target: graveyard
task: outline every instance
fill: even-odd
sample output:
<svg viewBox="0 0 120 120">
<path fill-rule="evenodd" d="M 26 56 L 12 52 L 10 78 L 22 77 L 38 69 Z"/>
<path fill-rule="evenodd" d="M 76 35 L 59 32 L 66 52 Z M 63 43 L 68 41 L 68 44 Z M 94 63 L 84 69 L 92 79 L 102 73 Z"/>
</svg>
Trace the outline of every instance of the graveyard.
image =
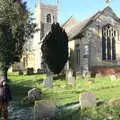
<svg viewBox="0 0 120 120">
<path fill-rule="evenodd" d="M 44 87 L 43 83 L 43 79 L 47 76 L 45 74 L 39 75 L 23 75 L 19 76 L 17 72 L 15 73 L 9 73 L 10 84 L 12 89 L 13 97 L 13 101 L 17 101 L 18 102 L 17 106 L 24 108 L 34 107 L 34 103 L 29 103 L 26 98 L 29 90 L 33 88 L 38 88 L 41 92 L 41 97 L 39 101 L 44 100 L 48 100 L 54 102 L 57 106 L 61 108 L 62 110 L 61 114 L 57 115 L 58 116 L 57 120 L 76 120 L 82 117 L 84 118 L 89 117 L 93 120 L 102 120 L 102 118 L 107 117 L 111 117 L 112 114 L 116 119 L 114 120 L 119 120 L 119 110 L 118 112 L 119 106 L 119 101 L 116 103 L 117 105 L 111 107 L 111 105 L 109 106 L 110 101 L 119 98 L 120 84 L 120 78 L 118 75 L 115 80 L 110 76 L 97 76 L 94 81 L 92 80 L 86 79 L 81 76 L 78 76 L 74 85 L 68 84 L 68 81 L 63 77 L 58 77 L 53 80 L 53 87 L 51 88 Z M 80 106 L 74 107 L 74 104 L 78 104 L 80 95 L 81 94 L 85 92 L 92 92 L 95 96 L 97 100 L 101 100 L 102 101 L 102 105 L 98 106 L 93 106 L 89 108 L 85 109 L 84 108 L 80 110 Z M 67 106 L 71 108 L 63 110 L 62 108 L 66 108 Z"/>
<path fill-rule="evenodd" d="M 104 0 L 101 2 L 96 1 L 92 7 L 91 1 L 76 2 L 72 1 L 66 3 L 61 0 L 38 0 L 34 1 L 18 0 L 0 0 L 0 53 L 0 119 L 5 120 L 120 120 L 120 22 L 119 11 L 119 7 L 115 7 L 119 3 L 112 3 L 111 0 Z M 73 8 L 76 8 L 75 12 Z M 53 3 L 49 1 L 54 1 Z"/>
</svg>

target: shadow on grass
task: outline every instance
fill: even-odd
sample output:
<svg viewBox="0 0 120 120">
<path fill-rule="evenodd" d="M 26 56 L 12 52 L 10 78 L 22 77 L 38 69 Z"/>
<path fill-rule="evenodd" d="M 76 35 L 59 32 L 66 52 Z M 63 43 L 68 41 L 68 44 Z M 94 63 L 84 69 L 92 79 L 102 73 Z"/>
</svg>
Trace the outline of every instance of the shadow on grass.
<svg viewBox="0 0 120 120">
<path fill-rule="evenodd" d="M 32 88 L 27 86 L 15 84 L 10 83 L 10 87 L 12 95 L 12 96 L 13 101 L 20 101 L 26 97 L 27 95 L 28 90 L 29 90 Z"/>
<path fill-rule="evenodd" d="M 62 74 L 63 75 L 58 75 L 53 77 L 54 80 L 61 80 L 59 79 L 64 80 L 65 80 L 65 73 L 64 75 Z"/>
<path fill-rule="evenodd" d="M 35 81 L 39 84 L 42 84 L 43 83 L 43 79 L 41 78 L 42 79 L 38 79 Z"/>
<path fill-rule="evenodd" d="M 57 110 L 55 120 L 80 120 L 80 112 L 79 108 L 77 109 L 58 109 L 58 112 Z"/>
<path fill-rule="evenodd" d="M 65 109 L 58 109 L 57 113 L 56 114 L 56 119 L 54 120 L 120 120 L 120 115 L 119 113 L 120 107 L 116 106 L 116 107 L 103 106 L 103 105 L 99 107 L 88 108 L 80 109 L 81 108 Z"/>
</svg>

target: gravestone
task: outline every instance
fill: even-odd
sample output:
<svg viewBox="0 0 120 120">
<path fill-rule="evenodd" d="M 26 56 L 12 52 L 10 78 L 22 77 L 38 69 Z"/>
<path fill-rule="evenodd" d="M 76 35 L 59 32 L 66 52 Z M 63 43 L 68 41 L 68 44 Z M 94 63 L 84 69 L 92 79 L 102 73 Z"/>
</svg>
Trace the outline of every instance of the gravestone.
<svg viewBox="0 0 120 120">
<path fill-rule="evenodd" d="M 53 76 L 49 76 L 43 80 L 43 83 L 44 87 L 51 88 L 53 87 Z"/>
<path fill-rule="evenodd" d="M 37 101 L 35 102 L 34 111 L 34 120 L 53 120 L 55 118 L 56 108 L 56 104 L 54 102 L 46 100 L 40 100 L 42 101 Z"/>
<path fill-rule="evenodd" d="M 81 108 L 87 108 L 96 106 L 96 96 L 91 92 L 84 92 L 86 93 L 82 93 L 80 96 L 79 100 Z"/>
<path fill-rule="evenodd" d="M 68 84 L 73 85 L 75 85 L 75 80 L 76 82 L 75 78 L 76 79 L 74 75 L 73 77 L 73 70 L 71 69 L 67 71 L 66 74 L 66 79 L 68 80 Z"/>
<path fill-rule="evenodd" d="M 70 77 L 68 80 L 68 84 L 71 85 L 75 85 L 75 77 Z"/>
<path fill-rule="evenodd" d="M 45 74 L 46 73 L 44 69 L 37 69 L 37 73 L 40 74 Z"/>
<path fill-rule="evenodd" d="M 116 81 L 117 79 L 116 75 L 114 74 L 113 73 L 110 77 L 110 78 L 112 81 Z"/>
<path fill-rule="evenodd" d="M 31 89 L 28 91 L 28 102 L 31 103 L 32 103 L 36 100 L 42 99 L 41 98 L 41 91 L 39 89 L 35 88 Z"/>
<path fill-rule="evenodd" d="M 73 71 L 74 70 L 70 69 L 66 71 L 66 79 L 68 79 L 72 77 L 73 75 Z"/>
</svg>

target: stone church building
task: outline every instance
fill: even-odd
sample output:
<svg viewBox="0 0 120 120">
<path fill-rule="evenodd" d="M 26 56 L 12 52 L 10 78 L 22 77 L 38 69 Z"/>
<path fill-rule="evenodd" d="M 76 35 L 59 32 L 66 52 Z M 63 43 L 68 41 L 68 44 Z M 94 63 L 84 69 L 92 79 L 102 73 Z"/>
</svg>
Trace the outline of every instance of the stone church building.
<svg viewBox="0 0 120 120">
<path fill-rule="evenodd" d="M 34 34 L 34 38 L 26 43 L 25 48 L 30 49 L 25 52 L 24 52 L 20 63 L 17 63 L 13 65 L 13 71 L 16 71 L 22 69 L 22 70 L 26 70 L 28 68 L 34 68 L 34 70 L 36 73 L 38 69 L 43 69 L 42 60 L 42 56 L 41 47 L 42 41 L 43 39 L 50 30 L 51 29 L 51 25 L 55 22 L 57 22 L 58 16 L 58 6 L 56 5 L 47 4 L 40 2 L 42 3 L 37 4 L 37 6 L 35 8 L 35 14 L 34 12 L 35 18 L 35 23 L 37 24 L 37 28 L 39 28 L 39 31 Z"/>
<path fill-rule="evenodd" d="M 42 3 L 41 3 L 37 5 L 35 9 L 35 21 L 37 25 L 40 30 L 39 32 L 35 33 L 33 41 L 33 49 L 35 57 L 34 59 L 34 63 L 35 63 L 33 67 L 36 72 L 39 69 L 43 69 L 42 62 L 42 56 L 41 47 L 42 41 L 47 34 L 50 30 L 51 29 L 51 25 L 55 22 L 57 22 L 58 16 L 58 9 L 57 5 L 53 5 Z"/>
<path fill-rule="evenodd" d="M 68 35 L 69 39 L 69 49 L 70 55 L 69 68 L 71 68 L 75 70 L 78 73 L 88 72 L 88 71 L 105 73 L 106 72 L 112 72 L 110 73 L 120 72 L 120 20 L 110 7 L 109 6 L 100 11 L 99 11 L 91 17 L 81 22 L 76 21 L 72 16 L 63 26 L 65 29 Z"/>
<path fill-rule="evenodd" d="M 74 69 L 77 73 L 90 72 L 88 71 L 97 72 L 104 72 L 109 70 L 113 73 L 116 72 L 120 72 L 120 20 L 119 18 L 109 6 L 103 9 L 104 10 L 99 11 L 91 17 L 81 22 L 78 21 L 72 17 L 71 17 L 62 25 L 65 30 L 66 31 L 69 38 L 69 60 L 66 66 L 67 69 Z M 31 62 L 28 62 L 24 56 L 23 63 L 27 65 L 26 68 L 29 67 L 33 67 L 36 72 L 39 69 L 44 69 L 42 66 L 42 59 L 41 44 L 44 37 L 49 31 L 53 22 L 57 22 L 58 16 L 58 7 L 57 5 L 53 5 L 41 3 L 35 7 L 35 21 L 38 26 L 40 30 L 39 32 L 35 33 L 34 38 L 32 42 L 32 52 L 28 53 L 32 56 L 27 56 Z M 25 62 L 26 60 L 27 64 Z"/>
</svg>

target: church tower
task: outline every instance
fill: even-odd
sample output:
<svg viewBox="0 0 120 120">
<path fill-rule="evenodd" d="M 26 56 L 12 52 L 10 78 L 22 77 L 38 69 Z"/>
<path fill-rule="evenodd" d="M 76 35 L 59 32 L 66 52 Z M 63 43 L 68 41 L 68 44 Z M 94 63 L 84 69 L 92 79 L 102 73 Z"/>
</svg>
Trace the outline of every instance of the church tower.
<svg viewBox="0 0 120 120">
<path fill-rule="evenodd" d="M 38 4 L 35 9 L 35 21 L 37 25 L 37 26 L 40 30 L 39 32 L 35 33 L 33 43 L 33 47 L 35 54 L 35 67 L 34 65 L 35 70 L 43 68 L 42 67 L 41 65 L 42 59 L 41 44 L 43 37 L 48 33 L 50 29 L 52 24 L 56 22 L 57 22 L 58 16 L 58 6 L 56 5 L 46 4 L 41 2 L 41 3 Z"/>
</svg>

